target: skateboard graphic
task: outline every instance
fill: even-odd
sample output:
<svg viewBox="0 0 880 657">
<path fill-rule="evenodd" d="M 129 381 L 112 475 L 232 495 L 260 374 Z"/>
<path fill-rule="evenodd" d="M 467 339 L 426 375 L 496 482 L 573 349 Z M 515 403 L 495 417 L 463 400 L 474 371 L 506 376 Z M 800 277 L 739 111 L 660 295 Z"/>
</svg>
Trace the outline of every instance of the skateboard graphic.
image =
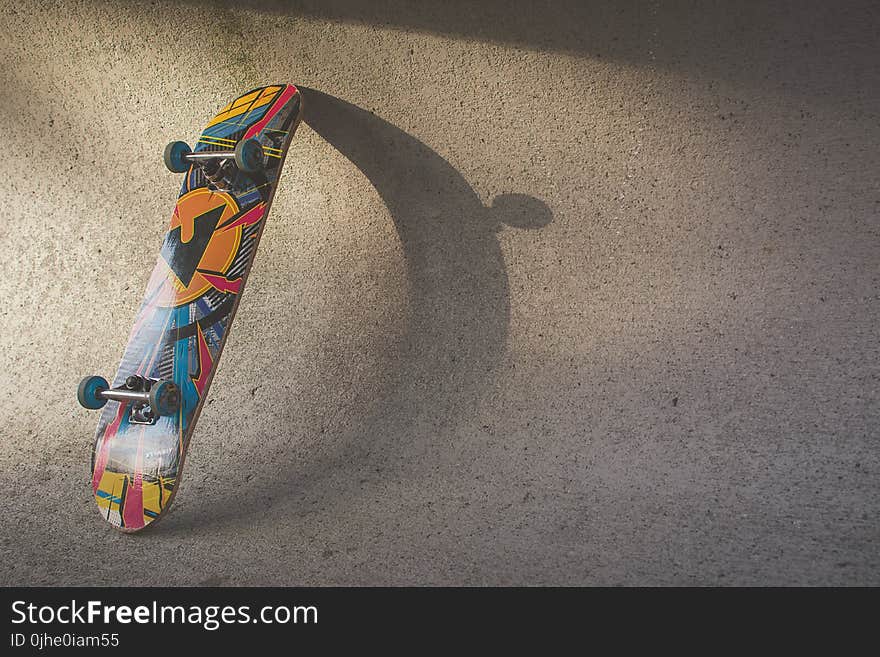
<svg viewBox="0 0 880 657">
<path fill-rule="evenodd" d="M 88 376 L 79 384 L 78 401 L 87 408 L 102 409 L 92 451 L 92 488 L 100 513 L 112 525 L 126 532 L 140 531 L 167 511 L 179 486 L 188 444 L 206 396 L 246 282 L 289 146 L 302 115 L 302 96 L 294 85 L 271 85 L 250 91 L 228 104 L 209 122 L 192 150 L 183 142 L 173 142 L 165 148 L 164 162 L 171 171 L 185 174 L 170 224 L 112 386 L 101 376 Z"/>
</svg>

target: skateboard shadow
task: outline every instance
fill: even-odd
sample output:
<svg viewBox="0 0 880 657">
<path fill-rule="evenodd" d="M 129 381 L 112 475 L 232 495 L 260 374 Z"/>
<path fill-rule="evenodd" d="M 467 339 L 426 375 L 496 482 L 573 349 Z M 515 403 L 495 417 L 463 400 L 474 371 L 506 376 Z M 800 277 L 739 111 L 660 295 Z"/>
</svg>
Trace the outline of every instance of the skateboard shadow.
<svg viewBox="0 0 880 657">
<path fill-rule="evenodd" d="M 314 89 L 302 88 L 305 107 L 304 122 L 354 164 L 370 180 L 390 212 L 404 255 L 408 286 L 405 336 L 393 350 L 382 390 L 371 391 L 374 403 L 339 436 L 329 454 L 316 455 L 307 462 L 276 463 L 277 471 L 255 477 L 254 491 L 237 491 L 230 503 L 214 498 L 199 509 L 181 509 L 176 520 L 165 524 L 163 531 L 190 521 L 200 524 L 251 522 L 255 513 L 285 515 L 285 498 L 338 497 L 357 494 L 357 478 L 365 471 L 388 470 L 390 461 L 411 462 L 443 447 L 445 430 L 475 408 L 498 374 L 496 369 L 506 344 L 510 312 L 508 278 L 497 234 L 504 226 L 534 230 L 551 223 L 552 213 L 542 201 L 522 194 L 501 194 L 487 208 L 461 174 L 447 161 L 422 142 L 367 110 Z M 274 500 L 260 493 L 272 489 Z"/>
</svg>

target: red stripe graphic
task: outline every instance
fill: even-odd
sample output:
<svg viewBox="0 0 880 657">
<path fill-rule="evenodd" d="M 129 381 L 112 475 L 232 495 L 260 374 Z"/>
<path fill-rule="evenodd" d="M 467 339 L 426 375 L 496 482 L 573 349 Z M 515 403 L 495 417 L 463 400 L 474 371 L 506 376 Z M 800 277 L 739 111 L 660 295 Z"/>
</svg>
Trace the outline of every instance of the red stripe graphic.
<svg viewBox="0 0 880 657">
<path fill-rule="evenodd" d="M 145 524 L 144 520 L 143 491 L 142 485 L 143 481 L 142 445 L 139 441 L 134 481 L 130 485 L 126 493 L 122 515 L 123 519 L 123 523 L 126 528 L 142 528 Z"/>
<path fill-rule="evenodd" d="M 213 362 L 211 356 L 208 346 L 200 326 L 197 326 L 197 336 L 199 356 L 199 374 L 198 378 L 192 379 L 193 383 L 197 390 L 200 398 L 202 397 L 211 371 Z"/>
<path fill-rule="evenodd" d="M 258 122 L 251 126 L 245 134 L 243 139 L 248 139 L 261 132 L 270 121 L 295 93 L 297 93 L 297 89 L 291 85 L 287 85 L 284 90 L 263 118 Z"/>
<path fill-rule="evenodd" d="M 93 493 L 97 493 L 98 488 L 109 458 L 109 453 L 113 437 L 116 435 L 126 408 L 125 404 L 120 404 L 116 417 L 106 428 L 99 453 L 95 463 L 93 474 Z"/>
<path fill-rule="evenodd" d="M 262 217 L 265 211 L 265 203 L 261 203 L 246 212 L 235 221 L 222 227 L 222 230 L 226 231 L 239 226 L 245 226 L 257 223 Z"/>
<path fill-rule="evenodd" d="M 221 292 L 231 292 L 235 294 L 239 293 L 241 287 L 242 279 L 240 278 L 233 280 L 217 275 L 208 274 L 203 272 L 198 272 L 215 288 Z"/>
</svg>

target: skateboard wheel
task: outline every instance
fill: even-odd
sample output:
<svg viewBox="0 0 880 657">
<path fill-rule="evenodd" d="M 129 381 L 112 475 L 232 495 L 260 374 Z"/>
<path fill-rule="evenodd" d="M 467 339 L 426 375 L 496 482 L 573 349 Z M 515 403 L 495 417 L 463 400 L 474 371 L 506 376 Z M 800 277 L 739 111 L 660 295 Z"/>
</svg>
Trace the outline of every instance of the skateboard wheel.
<svg viewBox="0 0 880 657">
<path fill-rule="evenodd" d="M 179 404 L 179 391 L 176 385 L 168 381 L 161 381 L 153 385 L 149 392 L 149 401 L 152 411 L 158 416 L 167 416 L 172 415 L 178 410 Z"/>
<path fill-rule="evenodd" d="M 254 173 L 263 169 L 264 157 L 264 153 L 261 144 L 255 139 L 241 140 L 236 146 L 234 152 L 234 156 L 236 165 L 239 170 L 248 173 Z"/>
<path fill-rule="evenodd" d="M 178 173 L 185 173 L 189 168 L 189 162 L 184 158 L 192 152 L 190 147 L 184 142 L 180 141 L 176 141 L 168 144 L 165 148 L 163 157 L 165 165 L 171 172 Z"/>
<path fill-rule="evenodd" d="M 78 402 L 84 407 L 88 409 L 99 409 L 105 405 L 107 400 L 99 396 L 100 391 L 109 389 L 109 384 L 103 377 L 97 376 L 86 376 L 80 383 L 78 387 L 77 396 Z"/>
</svg>

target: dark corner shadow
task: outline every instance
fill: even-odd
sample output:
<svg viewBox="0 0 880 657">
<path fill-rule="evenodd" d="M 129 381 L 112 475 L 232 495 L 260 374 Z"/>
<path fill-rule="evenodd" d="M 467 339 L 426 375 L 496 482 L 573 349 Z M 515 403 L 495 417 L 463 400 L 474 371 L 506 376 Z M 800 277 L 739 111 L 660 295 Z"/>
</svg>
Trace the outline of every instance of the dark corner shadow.
<svg viewBox="0 0 880 657">
<path fill-rule="evenodd" d="M 831 95 L 850 91 L 841 72 L 856 70 L 866 89 L 878 83 L 875 49 L 878 15 L 871 0 L 832 3 L 815 1 L 774 3 L 761 0 L 703 3 L 681 0 L 659 3 L 640 0 L 558 0 L 550 4 L 524 0 L 447 0 L 443 2 L 413 2 L 409 0 L 386 0 L 380 3 L 351 0 L 224 0 L 210 3 L 205 0 L 183 0 L 216 10 L 218 4 L 284 18 L 303 17 L 335 23 L 354 24 L 442 35 L 478 43 L 492 42 L 543 52 L 567 53 L 591 59 L 624 62 L 635 67 L 676 71 L 686 75 L 755 86 L 762 89 L 810 96 L 819 76 L 819 88 Z"/>
<path fill-rule="evenodd" d="M 461 174 L 427 145 L 367 110 L 315 90 L 302 87 L 305 109 L 304 122 L 353 163 L 370 181 L 386 205 L 402 246 L 408 282 L 405 334 L 401 345 L 389 346 L 390 361 L 382 389 L 373 391 L 370 407 L 351 419 L 333 454 L 318 456 L 308 462 L 276 461 L 277 471 L 255 478 L 254 489 L 230 492 L 228 500 L 214 498 L 179 511 L 176 519 L 158 526 L 157 531 L 183 531 L 192 524 L 230 523 L 263 514 L 279 500 L 266 499 L 267 489 L 280 499 L 311 494 L 339 496 L 347 494 L 337 487 L 320 490 L 336 468 L 362 468 L 357 459 L 387 462 L 389 453 L 399 456 L 421 451 L 412 441 L 443 443 L 443 425 L 452 425 L 469 408 L 473 408 L 493 378 L 507 338 L 510 309 L 508 280 L 497 233 L 503 226 L 532 230 L 548 225 L 553 218 L 549 209 L 541 200 L 518 194 L 501 194 L 486 207 Z"/>
</svg>

